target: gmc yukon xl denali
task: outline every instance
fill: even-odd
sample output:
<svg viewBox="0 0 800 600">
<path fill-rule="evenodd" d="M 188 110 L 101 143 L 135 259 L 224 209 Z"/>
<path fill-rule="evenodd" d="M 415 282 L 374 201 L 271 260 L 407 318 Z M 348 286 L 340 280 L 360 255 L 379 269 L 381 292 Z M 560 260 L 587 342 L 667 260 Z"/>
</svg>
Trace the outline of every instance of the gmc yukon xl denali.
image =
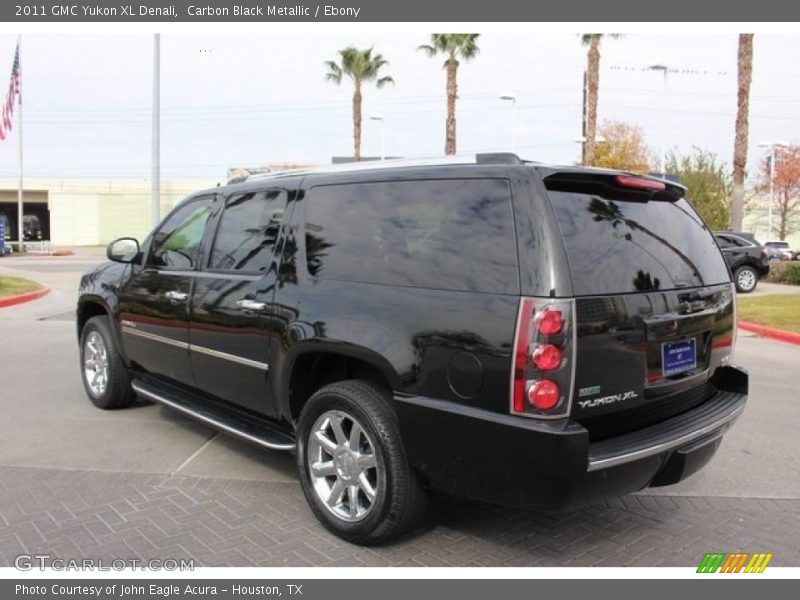
<svg viewBox="0 0 800 600">
<path fill-rule="evenodd" d="M 748 375 L 734 365 L 736 299 L 728 269 L 711 232 L 684 197 L 685 189 L 671 182 L 628 173 L 530 163 L 506 153 L 450 161 L 392 162 L 262 175 L 194 195 L 177 206 L 144 242 L 126 237 L 109 244 L 108 261 L 82 276 L 77 312 L 81 374 L 91 402 L 103 409 L 124 408 L 137 396 L 163 405 L 262 447 L 295 453 L 301 484 L 313 514 L 336 535 L 360 544 L 380 543 L 408 530 L 423 511 L 429 490 L 510 506 L 558 510 L 679 481 L 701 468 L 712 456 L 747 400 Z"/>
</svg>

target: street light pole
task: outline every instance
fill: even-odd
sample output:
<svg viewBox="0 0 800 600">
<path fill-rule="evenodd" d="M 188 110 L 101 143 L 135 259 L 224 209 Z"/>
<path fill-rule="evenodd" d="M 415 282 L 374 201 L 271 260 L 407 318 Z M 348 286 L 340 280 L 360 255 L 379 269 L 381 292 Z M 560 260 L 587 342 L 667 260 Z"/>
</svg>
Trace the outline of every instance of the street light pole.
<svg viewBox="0 0 800 600">
<path fill-rule="evenodd" d="M 668 105 L 667 101 L 668 87 L 668 74 L 669 68 L 666 64 L 657 63 L 649 66 L 649 69 L 655 71 L 662 71 L 663 77 L 662 102 L 662 119 L 660 168 L 662 177 L 666 177 L 667 130 Z"/>
<path fill-rule="evenodd" d="M 384 161 L 386 156 L 385 149 L 385 116 L 378 114 L 372 114 L 369 118 L 374 121 L 378 121 L 380 124 L 380 160 Z"/>
<path fill-rule="evenodd" d="M 778 149 L 788 146 L 787 142 L 765 142 L 759 143 L 759 147 L 769 147 L 769 153 L 770 167 L 769 172 L 770 186 L 768 206 L 768 240 L 772 238 L 773 222 L 773 208 L 775 196 L 775 188 L 774 184 L 775 178 L 775 167 Z"/>
<path fill-rule="evenodd" d="M 517 148 L 517 100 L 516 95 L 510 92 L 504 92 L 499 95 L 499 99 L 505 101 L 510 101 L 512 106 L 512 112 L 511 151 L 516 154 Z"/>
</svg>

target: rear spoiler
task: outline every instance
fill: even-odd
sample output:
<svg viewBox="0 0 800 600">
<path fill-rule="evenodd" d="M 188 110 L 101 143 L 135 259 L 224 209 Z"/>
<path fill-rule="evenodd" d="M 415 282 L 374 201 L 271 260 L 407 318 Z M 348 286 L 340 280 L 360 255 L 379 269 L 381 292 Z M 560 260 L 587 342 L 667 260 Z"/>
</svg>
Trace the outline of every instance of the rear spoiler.
<svg viewBox="0 0 800 600">
<path fill-rule="evenodd" d="M 661 201 L 674 202 L 684 197 L 687 188 L 673 182 L 658 178 L 637 174 L 621 172 L 600 172 L 558 171 L 543 178 L 547 190 L 597 195 L 606 199 L 624 201 Z"/>
</svg>

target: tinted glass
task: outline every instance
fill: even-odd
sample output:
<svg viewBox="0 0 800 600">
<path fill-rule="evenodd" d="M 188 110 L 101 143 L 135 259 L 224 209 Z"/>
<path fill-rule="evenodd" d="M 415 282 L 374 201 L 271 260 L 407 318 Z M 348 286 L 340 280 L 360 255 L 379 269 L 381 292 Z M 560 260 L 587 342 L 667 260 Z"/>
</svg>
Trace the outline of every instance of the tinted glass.
<svg viewBox="0 0 800 600">
<path fill-rule="evenodd" d="M 196 263 L 206 223 L 211 211 L 212 197 L 200 197 L 183 206 L 166 219 L 154 236 L 150 260 L 151 265 L 160 267 L 176 269 L 192 269 Z"/>
<path fill-rule="evenodd" d="M 210 268 L 214 270 L 231 270 L 256 273 L 269 270 L 275 244 L 280 230 L 286 203 L 286 191 L 276 191 L 253 193 L 235 196 L 228 200 L 220 221 L 213 247 L 210 263 Z"/>
<path fill-rule="evenodd" d="M 720 247 L 724 249 L 724 248 L 728 248 L 732 246 L 733 245 L 731 239 L 726 236 L 715 236 Z"/>
<path fill-rule="evenodd" d="M 729 278 L 724 260 L 711 234 L 684 198 L 676 202 L 660 201 L 639 202 L 631 201 L 614 201 L 586 194 L 550 191 L 550 197 L 564 238 L 575 295 L 610 294 L 698 286 L 728 282 Z"/>
<path fill-rule="evenodd" d="M 737 236 L 731 236 L 730 241 L 731 245 L 739 247 L 744 247 L 753 246 L 752 242 L 744 239 Z"/>
<path fill-rule="evenodd" d="M 511 202 L 508 183 L 502 180 L 426 180 L 417 181 L 365 183 L 316 187 L 312 189 L 307 204 L 306 249 L 309 272 L 321 278 L 445 289 L 505 293 L 515 293 L 519 290 Z"/>
</svg>

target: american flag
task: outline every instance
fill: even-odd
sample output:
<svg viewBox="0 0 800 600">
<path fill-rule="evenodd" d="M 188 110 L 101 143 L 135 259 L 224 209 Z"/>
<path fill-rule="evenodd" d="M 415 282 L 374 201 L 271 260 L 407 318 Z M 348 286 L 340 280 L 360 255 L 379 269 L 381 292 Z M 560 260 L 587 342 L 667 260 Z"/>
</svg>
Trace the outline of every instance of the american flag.
<svg viewBox="0 0 800 600">
<path fill-rule="evenodd" d="M 2 119 L 0 119 L 0 141 L 5 139 L 12 128 L 13 122 L 14 107 L 18 96 L 21 105 L 21 71 L 19 51 L 19 42 L 16 48 L 13 66 L 8 87 L 6 99 L 2 107 Z"/>
</svg>

